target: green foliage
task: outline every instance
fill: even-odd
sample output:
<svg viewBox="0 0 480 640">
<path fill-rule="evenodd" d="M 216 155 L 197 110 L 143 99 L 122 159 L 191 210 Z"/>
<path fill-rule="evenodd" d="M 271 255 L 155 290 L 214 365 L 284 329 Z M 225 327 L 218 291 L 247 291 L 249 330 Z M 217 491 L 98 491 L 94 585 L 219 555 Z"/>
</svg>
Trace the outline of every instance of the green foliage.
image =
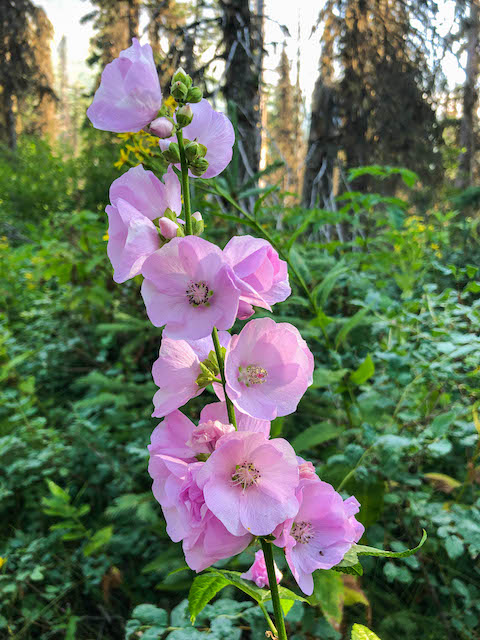
<svg viewBox="0 0 480 640">
<path fill-rule="evenodd" d="M 263 201 L 248 218 L 234 206 L 227 182 L 195 182 L 194 205 L 205 216 L 207 237 L 221 245 L 240 228 L 258 237 L 266 233 L 291 262 L 292 297 L 275 308 L 275 320 L 295 323 L 315 354 L 314 382 L 294 415 L 274 422 L 274 435 L 288 438 L 304 458 L 312 460 L 321 478 L 362 503 L 359 519 L 368 527 L 362 541 L 334 570 L 315 574 L 318 607 L 295 600 L 298 589 L 285 564 L 281 595 L 290 639 L 349 637 L 352 623 L 365 623 L 390 640 L 412 637 L 473 639 L 479 614 L 480 587 L 473 563 L 480 553 L 479 442 L 480 355 L 478 277 L 478 226 L 442 200 L 426 213 L 398 198 L 350 192 L 335 212 L 284 207 L 277 194 L 262 190 Z M 271 612 L 269 593 L 240 577 L 253 560 L 252 548 L 222 567 L 198 576 L 186 569 L 181 547 L 169 542 L 161 512 L 151 493 L 146 446 L 156 422 L 149 417 L 155 387 L 149 374 L 162 336 L 147 320 L 136 281 L 114 286 L 106 254 L 104 206 L 119 146 L 91 138 L 102 164 L 101 187 L 94 184 L 96 172 L 82 155 L 76 170 L 87 187 L 76 193 L 68 162 L 57 174 L 73 186 L 72 195 L 55 195 L 57 176 L 51 176 L 51 193 L 44 191 L 46 207 L 40 216 L 37 204 L 44 185 L 30 191 L 25 177 L 21 204 L 9 186 L 7 170 L 0 167 L 1 208 L 10 227 L 17 207 L 23 235 L 7 229 L 0 239 L 0 467 L 0 557 L 6 560 L 0 570 L 0 631 L 32 640 L 50 637 L 117 639 L 125 630 L 131 638 L 233 638 L 251 640 L 264 637 L 267 623 L 255 600 Z M 55 173 L 55 160 L 39 152 L 24 164 L 36 182 L 42 157 L 44 171 Z M 209 388 L 186 409 L 192 419 L 211 398 Z M 367 620 L 365 600 L 348 601 L 352 583 L 370 604 L 372 623 Z M 417 554 L 401 558 L 407 547 L 415 547 L 424 528 L 429 538 Z M 371 546 L 397 555 L 383 559 L 359 555 Z M 220 588 L 198 591 L 188 610 L 187 593 L 212 584 Z M 344 225 L 344 240 L 334 235 L 338 224 Z M 368 631 L 354 625 L 352 638 Z M 209 195 L 218 188 L 221 199 Z"/>
</svg>

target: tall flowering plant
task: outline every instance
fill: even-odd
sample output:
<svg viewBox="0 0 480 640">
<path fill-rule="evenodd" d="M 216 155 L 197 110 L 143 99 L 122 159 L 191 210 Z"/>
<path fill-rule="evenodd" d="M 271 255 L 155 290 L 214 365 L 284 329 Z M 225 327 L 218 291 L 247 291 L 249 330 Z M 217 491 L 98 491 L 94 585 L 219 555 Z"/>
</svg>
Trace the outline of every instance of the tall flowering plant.
<svg viewBox="0 0 480 640">
<path fill-rule="evenodd" d="M 253 565 L 245 574 L 209 569 L 217 583 L 200 602 L 192 585 L 191 619 L 218 590 L 218 577 L 243 589 L 257 600 L 267 620 L 270 636 L 287 639 L 282 602 L 306 598 L 278 585 L 282 577 L 273 561 L 273 546 L 282 549 L 293 577 L 306 597 L 314 593 L 314 573 L 329 568 L 360 574 L 358 554 L 397 555 L 357 545 L 365 530 L 355 517 L 361 506 L 353 496 L 346 499 L 318 477 L 312 463 L 297 456 L 287 439 L 269 437 L 272 419 L 293 413 L 312 381 L 314 358 L 307 344 L 293 324 L 255 317 L 255 306 L 272 311 L 272 306 L 291 295 L 287 265 L 269 241 L 245 235 L 231 238 L 223 250 L 202 237 L 204 222 L 200 213 L 191 211 L 189 179 L 218 176 L 230 162 L 235 135 L 229 118 L 215 111 L 182 68 L 174 74 L 170 90 L 176 104 L 174 111 L 164 104 L 150 46 L 134 44 L 104 69 L 100 85 L 86 114 L 96 128 L 119 133 L 142 131 L 156 137 L 168 169 L 162 179 L 138 165 L 116 180 L 110 188 L 108 256 L 114 269 L 114 281 L 121 283 L 140 274 L 144 277 L 141 292 L 150 322 L 163 329 L 158 358 L 153 365 L 153 377 L 158 389 L 153 399 L 155 417 L 164 418 L 151 435 L 149 472 L 153 480 L 153 494 L 162 507 L 170 538 L 182 543 L 187 565 L 197 573 L 252 546 L 260 545 Z M 211 384 L 219 400 L 206 405 L 194 423 L 181 412 L 182 407 Z M 230 335 L 236 319 L 250 319 L 238 334 Z M 272 599 L 275 620 L 270 617 L 263 602 Z"/>
</svg>

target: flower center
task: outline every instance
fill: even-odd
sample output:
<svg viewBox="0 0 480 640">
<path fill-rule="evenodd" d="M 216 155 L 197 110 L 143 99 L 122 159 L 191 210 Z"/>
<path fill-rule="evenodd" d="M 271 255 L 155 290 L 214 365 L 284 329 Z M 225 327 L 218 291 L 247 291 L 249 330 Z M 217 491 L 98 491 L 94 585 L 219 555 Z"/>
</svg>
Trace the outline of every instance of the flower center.
<svg viewBox="0 0 480 640">
<path fill-rule="evenodd" d="M 259 470 L 255 468 L 253 464 L 245 461 L 241 464 L 235 466 L 235 471 L 232 476 L 232 482 L 234 486 L 241 486 L 244 490 L 252 486 L 257 484 L 261 476 Z"/>
<path fill-rule="evenodd" d="M 313 538 L 314 534 L 313 525 L 309 522 L 302 521 L 298 522 L 294 522 L 292 526 L 291 533 L 292 537 L 300 544 L 305 544 L 309 542 Z"/>
<path fill-rule="evenodd" d="M 213 293 L 213 292 L 205 281 L 201 281 L 195 282 L 192 281 L 188 283 L 186 291 L 187 298 L 190 304 L 196 307 L 201 305 L 205 306 L 209 306 L 209 301 Z"/>
<path fill-rule="evenodd" d="M 267 369 L 255 364 L 251 364 L 245 368 L 239 367 L 238 381 L 244 384 L 248 387 L 255 384 L 262 384 L 266 382 L 268 375 Z"/>
</svg>

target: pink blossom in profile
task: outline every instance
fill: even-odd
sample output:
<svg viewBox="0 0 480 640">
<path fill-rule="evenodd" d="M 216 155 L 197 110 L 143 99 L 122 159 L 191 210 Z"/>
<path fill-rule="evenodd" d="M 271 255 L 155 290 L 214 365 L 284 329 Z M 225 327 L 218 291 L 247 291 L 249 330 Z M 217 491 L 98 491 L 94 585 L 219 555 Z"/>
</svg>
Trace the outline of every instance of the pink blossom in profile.
<svg viewBox="0 0 480 640">
<path fill-rule="evenodd" d="M 126 201 L 150 220 L 154 220 L 163 216 L 167 208 L 180 215 L 182 207 L 181 196 L 181 185 L 172 167 L 169 167 L 161 182 L 151 171 L 144 169 L 141 164 L 130 169 L 113 182 L 109 192 L 110 201 L 113 205 L 117 199 L 121 198 Z"/>
<path fill-rule="evenodd" d="M 279 258 L 277 251 L 265 240 L 246 235 L 233 237 L 224 248 L 224 254 L 239 280 L 239 286 L 242 290 L 241 303 L 239 310 L 239 318 L 245 319 L 253 314 L 252 304 L 270 310 L 273 304 L 286 300 L 291 293 L 288 276 L 287 263 Z"/>
<path fill-rule="evenodd" d="M 102 74 L 100 85 L 95 94 L 93 102 L 87 111 L 87 115 L 94 127 L 101 130 L 119 133 L 126 132 L 138 132 L 154 119 L 162 105 L 162 96 L 158 76 L 153 58 L 152 50 L 149 44 L 141 46 L 137 39 L 133 38 L 131 47 L 121 52 L 118 58 L 107 64 Z"/>
<path fill-rule="evenodd" d="M 197 427 L 193 431 L 189 439 L 186 443 L 196 454 L 211 454 L 215 449 L 216 443 L 220 438 L 228 433 L 235 431 L 233 424 L 223 423 L 218 420 L 209 420 L 204 422 L 201 421 Z"/>
<path fill-rule="evenodd" d="M 305 460 L 299 456 L 297 456 L 297 460 L 299 465 L 299 471 L 300 479 L 318 479 L 318 477 L 314 465 L 309 461 Z"/>
<path fill-rule="evenodd" d="M 271 421 L 254 418 L 237 410 L 236 409 L 235 414 L 238 431 L 246 431 L 263 433 L 267 439 L 270 434 Z M 200 414 L 200 422 L 219 421 L 222 423 L 228 423 L 229 421 L 226 402 L 222 401 L 205 405 Z"/>
<path fill-rule="evenodd" d="M 264 555 L 262 550 L 258 550 L 255 554 L 255 560 L 249 570 L 241 575 L 242 578 L 253 581 L 260 588 L 266 587 L 269 583 L 267 570 Z M 275 575 L 277 584 L 279 584 L 283 576 L 282 572 L 277 567 L 276 563 L 274 563 Z"/>
<path fill-rule="evenodd" d="M 180 184 L 172 168 L 165 174 L 164 184 L 151 172 L 138 165 L 114 181 L 110 188 L 110 200 L 112 204 L 106 207 L 109 223 L 107 253 L 114 269 L 113 279 L 119 284 L 139 274 L 146 259 L 159 248 L 161 243 L 157 229 L 152 220 L 160 217 L 160 227 L 162 231 L 162 220 L 175 227 L 174 236 L 177 232 L 177 225 L 163 216 L 167 208 L 181 212 Z M 168 235 L 162 234 L 166 237 L 173 237 L 173 229 Z"/>
<path fill-rule="evenodd" d="M 341 562 L 346 552 L 363 536 L 364 528 L 354 517 L 359 509 L 359 503 L 353 497 L 344 501 L 331 485 L 317 479 L 302 479 L 297 493 L 300 503 L 300 508 L 294 518 L 288 520 L 276 530 L 276 544 L 285 548 L 287 562 L 301 590 L 308 595 L 313 594 L 313 572 L 318 569 L 329 569 Z"/>
<path fill-rule="evenodd" d="M 236 408 L 253 417 L 265 420 L 272 420 L 278 416 L 287 415 L 295 411 L 299 401 L 313 380 L 313 355 L 295 327 L 288 323 L 276 323 L 270 318 L 253 319 L 246 324 L 239 335 L 233 336 L 226 353 L 225 361 L 226 391 Z M 221 392 L 216 389 L 218 395 L 222 400 Z"/>
<path fill-rule="evenodd" d="M 118 283 L 122 283 L 134 277 L 140 273 L 145 260 L 160 247 L 160 240 L 157 229 L 151 221 L 122 198 L 118 198 L 113 206 L 107 205 L 106 210 L 109 221 L 107 254 L 114 269 L 113 280 Z"/>
<path fill-rule="evenodd" d="M 214 110 L 205 98 L 198 103 L 190 105 L 193 112 L 193 119 L 190 125 L 183 128 L 183 135 L 185 139 L 198 142 L 208 148 L 205 158 L 209 163 L 209 167 L 201 178 L 212 178 L 221 173 L 231 161 L 235 136 L 233 126 L 227 116 Z M 176 142 L 176 138 L 172 137 L 158 141 L 162 151 L 166 150 L 171 142 Z M 195 177 L 190 171 L 190 177 Z"/>
<path fill-rule="evenodd" d="M 233 535 L 242 535 L 249 533 L 256 535 L 269 535 L 283 521 L 296 515 L 298 508 L 298 502 L 295 493 L 299 481 L 298 466 L 293 448 L 286 440 L 280 439 L 267 440 L 263 433 L 234 432 L 224 436 L 218 441 L 215 449 L 198 473 L 197 480 L 204 493 L 206 505 Z"/>
<path fill-rule="evenodd" d="M 203 494 L 197 483 L 197 475 L 203 464 L 199 462 L 188 462 L 159 452 L 158 445 L 153 444 L 153 438 L 150 453 L 149 473 L 153 479 L 153 493 L 161 505 L 167 524 L 167 533 L 174 542 L 183 541 L 183 547 L 187 563 L 193 570 L 199 572 L 218 561 L 238 554 L 246 548 L 252 539 L 252 535 L 233 536 L 206 506 Z"/>
<path fill-rule="evenodd" d="M 214 326 L 220 329 L 229 329 L 235 321 L 240 293 L 235 284 L 231 267 L 225 262 L 222 252 L 216 245 L 196 236 L 189 236 L 180 238 L 174 238 L 166 245 L 147 258 L 143 264 L 142 273 L 145 279 L 141 291 L 150 321 L 156 326 L 165 326 L 164 334 L 170 337 L 196 340 L 210 335 Z"/>
<path fill-rule="evenodd" d="M 200 363 L 206 360 L 210 352 L 215 350 L 211 336 L 197 340 L 176 340 L 163 335 L 158 359 L 153 364 L 152 373 L 154 381 L 159 388 L 153 399 L 155 409 L 152 416 L 160 418 L 172 412 L 185 404 L 192 398 L 202 393 L 204 389 L 195 382 L 201 373 Z M 230 339 L 230 334 L 220 330 L 219 335 L 220 344 L 226 348 Z"/>
</svg>

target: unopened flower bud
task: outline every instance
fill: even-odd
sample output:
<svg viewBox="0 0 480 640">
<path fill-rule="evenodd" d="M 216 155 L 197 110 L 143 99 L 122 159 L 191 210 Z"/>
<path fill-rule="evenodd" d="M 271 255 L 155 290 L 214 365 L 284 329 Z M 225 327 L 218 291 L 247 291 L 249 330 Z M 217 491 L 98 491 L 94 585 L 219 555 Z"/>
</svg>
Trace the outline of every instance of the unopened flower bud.
<svg viewBox="0 0 480 640">
<path fill-rule="evenodd" d="M 164 238 L 169 239 L 176 237 L 179 228 L 177 224 L 173 221 L 166 217 L 161 217 L 158 221 L 160 232 Z"/>
<path fill-rule="evenodd" d="M 193 116 L 193 111 L 189 105 L 185 105 L 180 107 L 176 114 L 176 119 L 177 123 L 180 127 L 184 127 L 188 125 L 192 122 Z"/>
<path fill-rule="evenodd" d="M 174 125 L 167 117 L 161 117 L 156 119 L 151 123 L 149 128 L 151 133 L 152 133 L 160 138 L 167 138 L 171 136 L 173 131 Z"/>
<path fill-rule="evenodd" d="M 184 83 L 183 84 L 188 88 L 190 88 L 192 84 L 192 79 L 180 66 L 174 74 L 172 80 L 172 84 L 178 82 Z"/>
<path fill-rule="evenodd" d="M 171 87 L 171 94 L 176 100 L 180 102 L 184 102 L 188 92 L 188 87 L 183 83 L 179 81 L 173 83 Z"/>
<path fill-rule="evenodd" d="M 185 153 L 188 161 L 193 162 L 200 157 L 204 157 L 206 153 L 206 147 L 197 142 L 193 141 L 187 144 L 185 148 Z"/>
<path fill-rule="evenodd" d="M 203 93 L 201 89 L 198 87 L 194 86 L 189 88 L 186 99 L 186 102 L 193 103 L 197 103 L 201 101 L 203 97 Z"/>
<path fill-rule="evenodd" d="M 180 155 L 179 148 L 177 143 L 171 143 L 168 148 L 163 152 L 163 156 L 165 160 L 169 163 L 176 164 L 180 163 Z"/>
<path fill-rule="evenodd" d="M 193 235 L 200 235 L 203 233 L 205 225 L 202 217 L 201 213 L 197 211 L 197 212 L 193 213 L 192 218 Z"/>
<path fill-rule="evenodd" d="M 193 162 L 188 165 L 191 171 L 196 177 L 200 177 L 207 170 L 209 165 L 208 161 L 204 158 L 198 158 Z"/>
</svg>

